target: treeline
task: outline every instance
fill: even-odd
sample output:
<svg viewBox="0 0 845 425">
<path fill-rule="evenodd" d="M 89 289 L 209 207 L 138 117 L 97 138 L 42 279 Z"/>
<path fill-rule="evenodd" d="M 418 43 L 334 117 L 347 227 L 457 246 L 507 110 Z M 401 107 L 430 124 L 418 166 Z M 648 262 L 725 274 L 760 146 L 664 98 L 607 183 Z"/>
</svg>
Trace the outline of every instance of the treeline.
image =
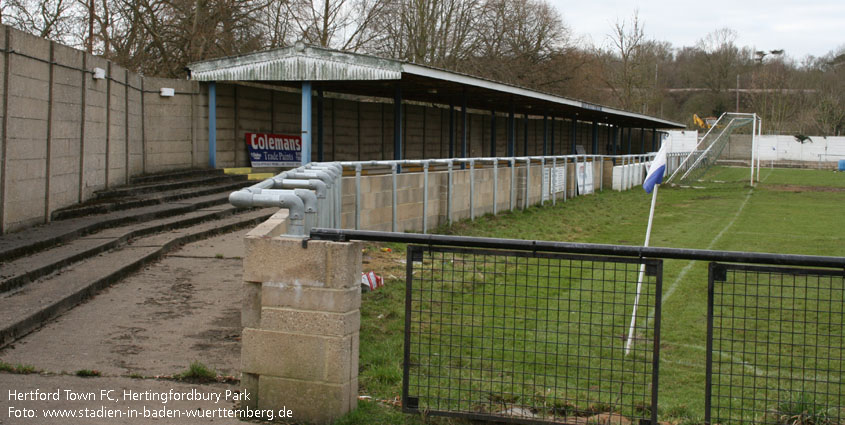
<svg viewBox="0 0 845 425">
<path fill-rule="evenodd" d="M 189 62 L 289 45 L 300 39 L 312 44 L 415 62 L 661 117 L 693 125 L 692 115 L 717 116 L 726 111 L 756 112 L 762 115 L 766 132 L 841 135 L 845 129 L 845 44 L 825 56 L 804 58 L 799 62 L 782 50 L 763 52 L 736 45 L 737 33 L 730 29 L 719 29 L 703 36 L 694 46 L 674 47 L 669 43 L 648 38 L 643 22 L 635 15 L 608 28 L 610 36 L 594 47 L 576 37 L 556 9 L 544 0 L 20 0 L 3 0 L 0 4 L 0 20 L 8 25 L 104 56 L 128 68 L 151 76 L 182 77 Z"/>
</svg>

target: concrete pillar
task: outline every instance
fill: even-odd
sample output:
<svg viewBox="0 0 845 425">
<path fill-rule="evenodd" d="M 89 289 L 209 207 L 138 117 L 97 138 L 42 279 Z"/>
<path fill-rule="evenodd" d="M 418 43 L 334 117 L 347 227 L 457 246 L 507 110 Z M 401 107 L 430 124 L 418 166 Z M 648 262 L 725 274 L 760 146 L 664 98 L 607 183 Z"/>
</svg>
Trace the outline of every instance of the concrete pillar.
<svg viewBox="0 0 845 425">
<path fill-rule="evenodd" d="M 310 240 L 305 248 L 301 239 L 273 236 L 274 231 L 266 231 L 277 216 L 285 216 L 278 221 L 286 220 L 287 211 L 283 211 L 252 231 L 245 239 L 246 255 L 244 262 L 244 295 L 241 320 L 243 328 L 241 360 L 242 372 L 241 385 L 254 396 L 243 408 L 268 410 L 289 409 L 297 423 L 328 424 L 357 407 L 360 312 L 361 243 L 353 242 L 341 243 Z"/>
</svg>

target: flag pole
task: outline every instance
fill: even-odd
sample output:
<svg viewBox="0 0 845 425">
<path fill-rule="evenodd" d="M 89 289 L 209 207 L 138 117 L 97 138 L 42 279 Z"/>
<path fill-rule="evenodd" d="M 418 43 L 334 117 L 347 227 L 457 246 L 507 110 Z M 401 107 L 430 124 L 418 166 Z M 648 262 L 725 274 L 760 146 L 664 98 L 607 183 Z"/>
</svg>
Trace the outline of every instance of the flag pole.
<svg viewBox="0 0 845 425">
<path fill-rule="evenodd" d="M 637 312 L 642 285 L 645 269 L 645 264 L 641 264 L 639 269 L 636 293 L 631 321 L 625 347 L 625 356 L 629 354 L 633 341 Z M 644 245 L 645 248 L 649 246 L 650 237 L 655 209 L 657 194 L 660 184 L 655 184 L 652 194 L 652 199 Z"/>
</svg>

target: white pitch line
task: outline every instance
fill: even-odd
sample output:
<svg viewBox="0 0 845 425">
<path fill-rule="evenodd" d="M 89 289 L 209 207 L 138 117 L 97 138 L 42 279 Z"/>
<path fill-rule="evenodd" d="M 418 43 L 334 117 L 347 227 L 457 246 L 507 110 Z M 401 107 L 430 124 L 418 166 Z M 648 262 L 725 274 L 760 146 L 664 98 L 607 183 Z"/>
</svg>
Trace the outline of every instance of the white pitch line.
<svg viewBox="0 0 845 425">
<path fill-rule="evenodd" d="M 724 234 L 736 221 L 742 212 L 753 192 L 753 188 L 751 188 L 731 221 L 719 232 L 709 244 L 706 249 L 712 249 L 719 240 Z M 666 293 L 661 299 L 661 303 L 664 305 L 671 296 L 676 291 L 679 284 L 697 261 L 693 260 L 686 265 L 672 283 Z M 648 316 L 647 325 L 650 325 L 653 320 L 655 311 L 652 308 Z M 771 172 L 766 175 L 763 181 L 771 175 Z"/>
</svg>

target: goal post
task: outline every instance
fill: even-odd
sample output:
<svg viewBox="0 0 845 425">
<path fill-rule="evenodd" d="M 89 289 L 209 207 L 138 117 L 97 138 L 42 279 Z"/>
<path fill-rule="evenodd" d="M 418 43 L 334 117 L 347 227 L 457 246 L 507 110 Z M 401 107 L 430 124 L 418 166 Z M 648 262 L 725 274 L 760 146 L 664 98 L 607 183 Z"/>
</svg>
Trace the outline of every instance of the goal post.
<svg viewBox="0 0 845 425">
<path fill-rule="evenodd" d="M 751 147 L 750 152 L 751 184 L 754 184 L 754 175 L 755 161 L 759 161 L 759 153 L 754 151 L 758 150 L 757 141 L 757 124 L 758 116 L 754 113 L 735 113 L 727 112 L 722 114 L 716 122 L 699 141 L 695 149 L 686 156 L 666 182 L 685 183 L 696 181 L 702 178 L 712 166 L 714 166 L 728 145 L 732 134 L 738 129 L 751 125 Z"/>
</svg>

